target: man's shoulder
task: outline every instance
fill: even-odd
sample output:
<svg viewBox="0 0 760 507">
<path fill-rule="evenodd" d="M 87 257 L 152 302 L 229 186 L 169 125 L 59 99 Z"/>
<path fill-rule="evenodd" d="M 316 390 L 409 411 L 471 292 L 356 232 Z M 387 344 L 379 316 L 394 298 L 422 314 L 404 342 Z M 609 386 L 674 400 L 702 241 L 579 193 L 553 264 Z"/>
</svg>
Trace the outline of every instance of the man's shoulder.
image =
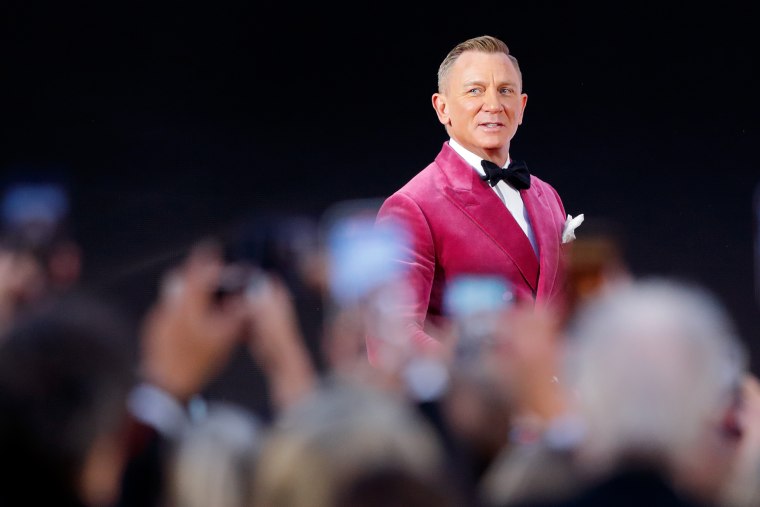
<svg viewBox="0 0 760 507">
<path fill-rule="evenodd" d="M 443 184 L 441 180 L 440 169 L 434 161 L 415 174 L 400 187 L 394 191 L 384 199 L 378 212 L 378 218 L 387 218 L 393 216 L 399 216 L 406 220 L 413 216 L 428 216 L 426 211 L 437 207 L 441 196 Z"/>
</svg>

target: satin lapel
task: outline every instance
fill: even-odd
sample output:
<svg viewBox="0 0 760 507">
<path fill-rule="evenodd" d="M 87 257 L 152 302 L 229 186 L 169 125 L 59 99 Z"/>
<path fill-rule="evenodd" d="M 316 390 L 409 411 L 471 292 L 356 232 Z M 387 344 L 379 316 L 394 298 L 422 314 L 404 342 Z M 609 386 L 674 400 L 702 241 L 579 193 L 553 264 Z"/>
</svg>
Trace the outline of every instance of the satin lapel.
<svg viewBox="0 0 760 507">
<path fill-rule="evenodd" d="M 540 267 L 540 277 L 538 281 L 538 288 L 537 297 L 551 293 L 556 279 L 560 254 L 560 244 L 551 210 L 545 201 L 544 193 L 535 184 L 528 189 L 520 192 L 527 211 L 539 249 Z"/>
<path fill-rule="evenodd" d="M 526 282 L 534 292 L 538 290 L 538 279 L 539 263 L 528 238 L 494 191 L 482 180 L 476 172 L 449 147 L 445 146 L 437 160 L 448 180 L 449 185 L 444 186 L 445 194 L 453 204 L 463 211 L 472 221 L 479 228 L 501 249 L 518 268 Z"/>
</svg>

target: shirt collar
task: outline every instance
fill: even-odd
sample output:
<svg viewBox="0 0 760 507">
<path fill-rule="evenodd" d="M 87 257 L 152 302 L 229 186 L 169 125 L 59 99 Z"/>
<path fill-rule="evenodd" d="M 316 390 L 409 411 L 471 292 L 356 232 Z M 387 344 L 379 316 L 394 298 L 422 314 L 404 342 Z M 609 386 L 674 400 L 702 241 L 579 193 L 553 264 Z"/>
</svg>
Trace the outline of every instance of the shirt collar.
<svg viewBox="0 0 760 507">
<path fill-rule="evenodd" d="M 453 150 L 457 153 L 482 176 L 485 176 L 485 172 L 482 167 L 481 163 L 483 159 L 466 149 L 452 138 L 449 138 L 449 144 Z M 508 156 L 504 167 L 508 167 L 510 162 L 510 157 Z"/>
</svg>

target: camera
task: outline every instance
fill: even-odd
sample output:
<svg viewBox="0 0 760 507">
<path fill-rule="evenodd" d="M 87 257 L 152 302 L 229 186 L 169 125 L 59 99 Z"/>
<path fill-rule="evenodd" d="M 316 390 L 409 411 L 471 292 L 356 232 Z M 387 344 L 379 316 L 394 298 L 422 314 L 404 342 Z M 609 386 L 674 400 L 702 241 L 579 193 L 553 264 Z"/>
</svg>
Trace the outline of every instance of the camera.
<svg viewBox="0 0 760 507">
<path fill-rule="evenodd" d="M 234 296 L 242 296 L 248 291 L 254 291 L 262 287 L 266 281 L 267 274 L 261 269 L 254 265 L 249 263 L 237 262 L 225 266 L 222 270 L 219 281 L 213 295 L 215 301 L 220 302 L 229 297 Z"/>
</svg>

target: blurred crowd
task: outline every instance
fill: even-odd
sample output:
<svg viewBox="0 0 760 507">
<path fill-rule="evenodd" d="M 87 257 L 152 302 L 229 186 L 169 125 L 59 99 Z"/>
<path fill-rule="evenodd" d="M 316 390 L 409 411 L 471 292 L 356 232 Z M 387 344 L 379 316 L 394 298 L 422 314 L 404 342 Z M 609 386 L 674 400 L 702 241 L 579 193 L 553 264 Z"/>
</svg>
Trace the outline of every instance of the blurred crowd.
<svg viewBox="0 0 760 507">
<path fill-rule="evenodd" d="M 444 346 L 433 351 L 414 348 L 400 308 L 410 295 L 397 254 L 406 239 L 402 227 L 374 225 L 375 201 L 338 203 L 315 222 L 300 216 L 261 220 L 234 245 L 224 237 L 202 237 L 157 281 L 156 297 L 138 323 L 131 322 L 122 308 L 79 283 L 87 259 L 66 224 L 66 195 L 53 187 L 10 188 L 5 195 L 0 246 L 0 454 L 4 461 L 0 505 L 114 507 L 295 507 L 650 505 L 745 507 L 760 505 L 760 384 L 751 371 L 744 339 L 738 336 L 729 311 L 707 289 L 687 280 L 635 276 L 626 262 L 624 236 L 615 227 L 591 217 L 568 246 L 567 305 L 561 309 L 539 308 L 510 300 L 508 287 L 484 278 L 465 280 L 450 297 L 450 319 L 432 331 Z M 250 376 L 236 376 L 237 391 L 253 393 L 256 402 L 246 403 L 211 388 L 241 350 L 251 364 Z"/>
</svg>

